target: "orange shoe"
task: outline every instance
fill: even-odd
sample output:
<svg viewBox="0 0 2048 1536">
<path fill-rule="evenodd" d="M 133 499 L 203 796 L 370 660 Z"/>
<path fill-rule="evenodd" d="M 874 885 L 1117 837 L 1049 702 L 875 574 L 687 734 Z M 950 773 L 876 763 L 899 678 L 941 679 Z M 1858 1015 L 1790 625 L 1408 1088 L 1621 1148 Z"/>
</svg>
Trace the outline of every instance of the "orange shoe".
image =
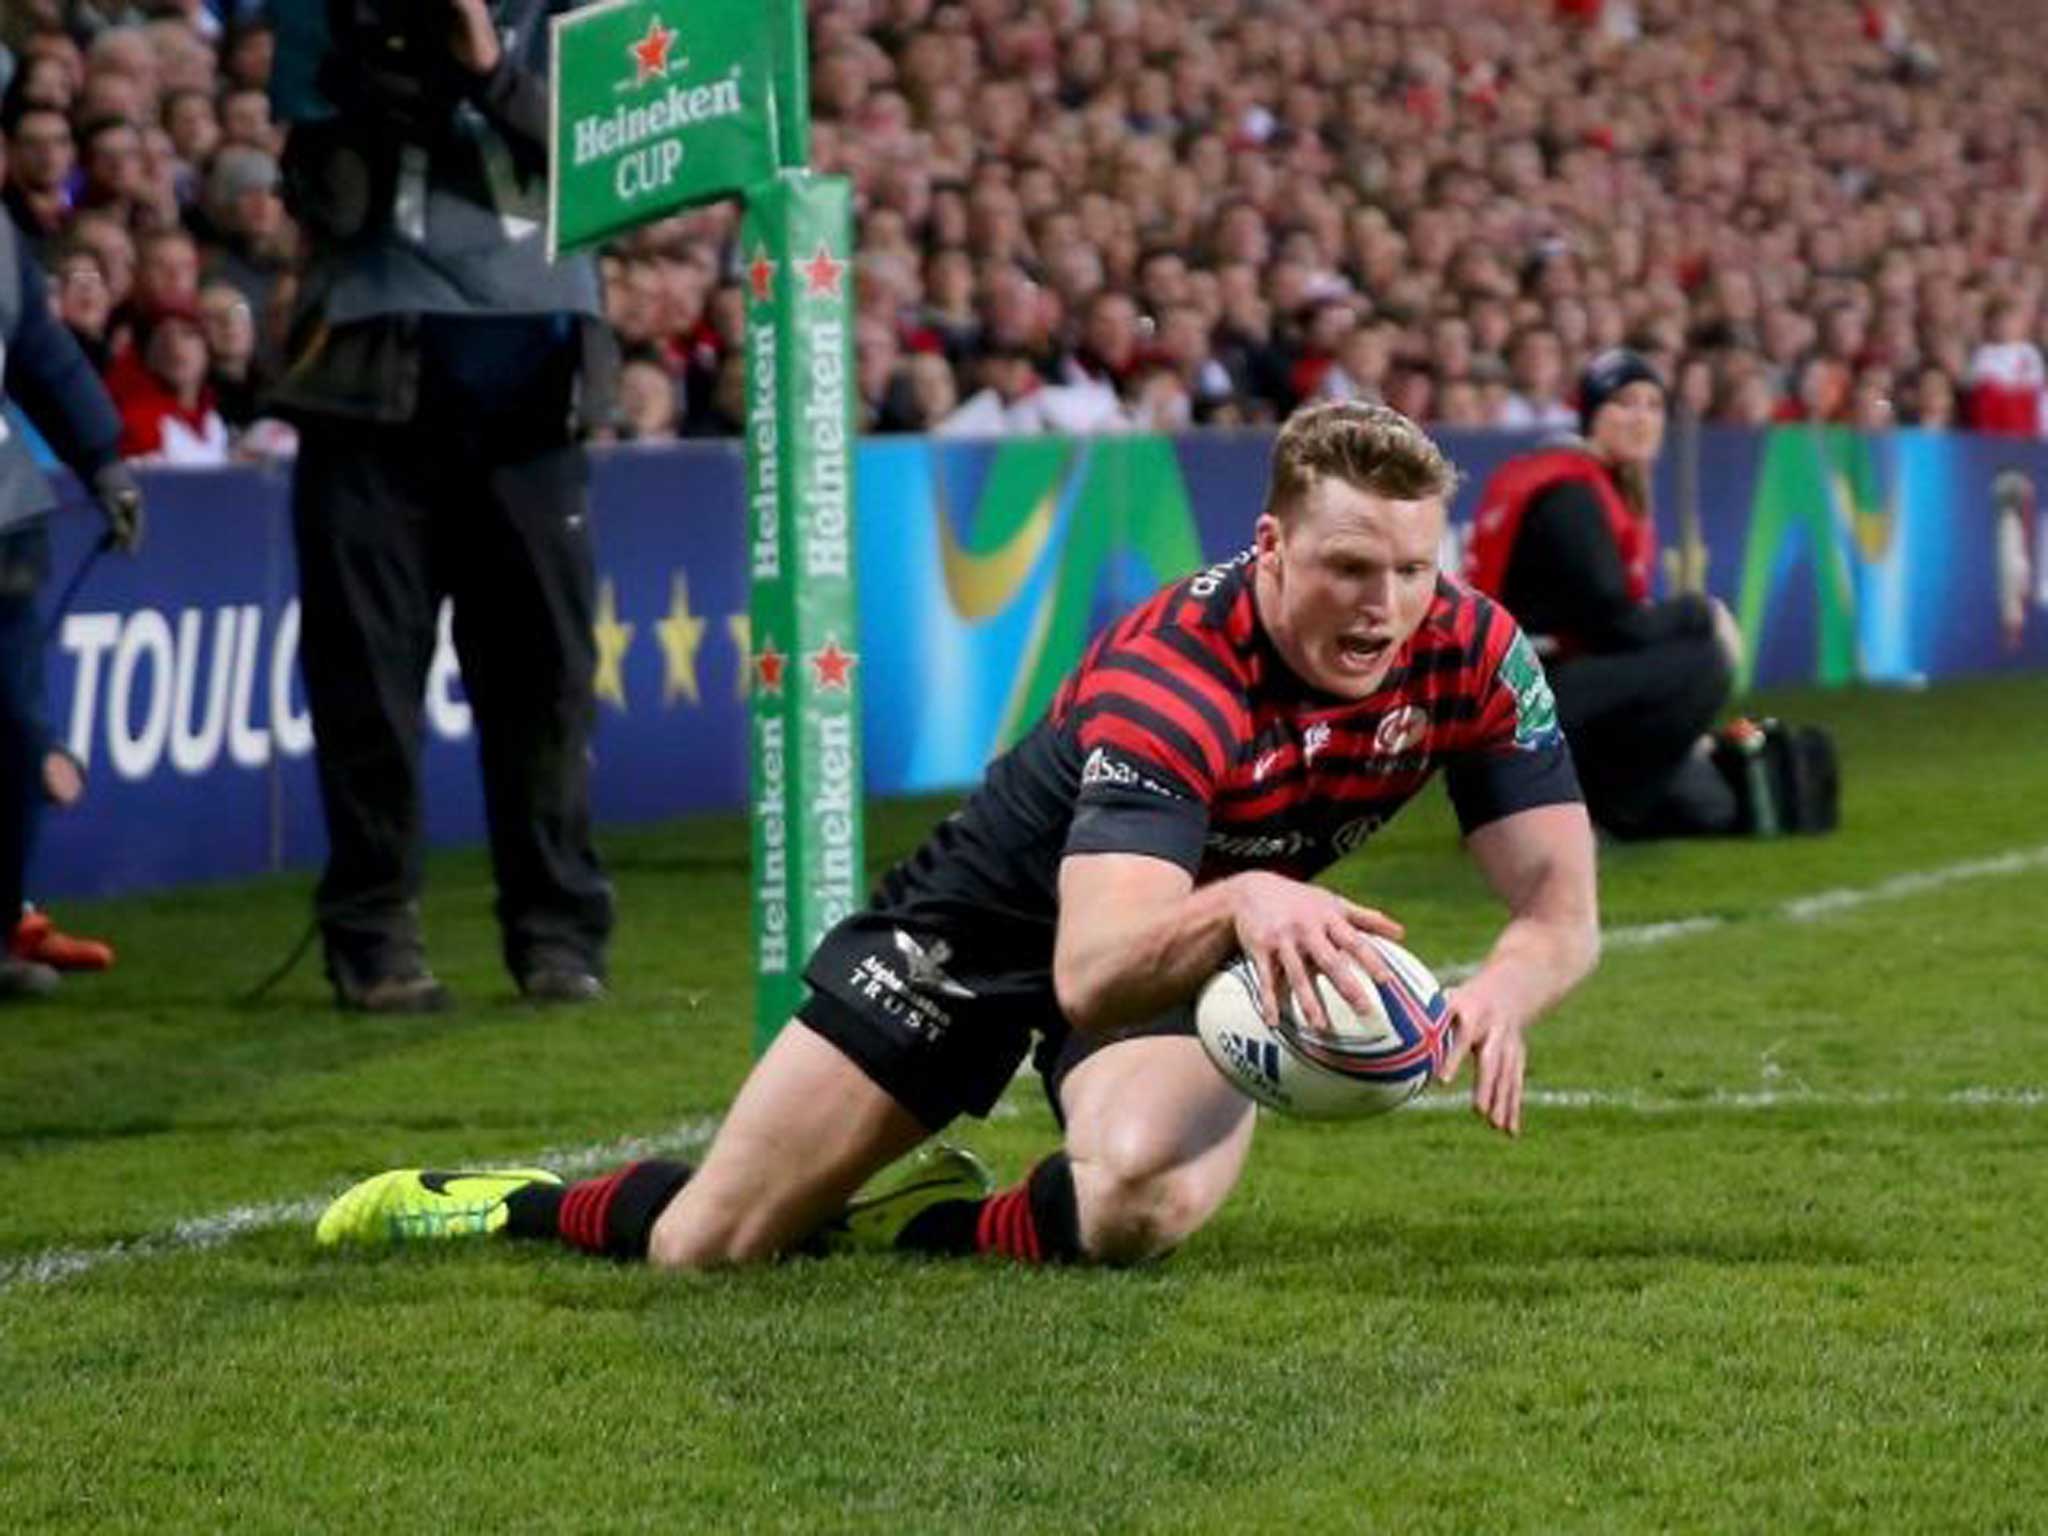
<svg viewBox="0 0 2048 1536">
<path fill-rule="evenodd" d="M 73 937 L 58 930 L 48 915 L 31 906 L 27 907 L 9 942 L 9 950 L 16 958 L 40 963 L 59 971 L 106 971 L 112 967 L 116 956 L 112 946 L 102 941 Z"/>
</svg>

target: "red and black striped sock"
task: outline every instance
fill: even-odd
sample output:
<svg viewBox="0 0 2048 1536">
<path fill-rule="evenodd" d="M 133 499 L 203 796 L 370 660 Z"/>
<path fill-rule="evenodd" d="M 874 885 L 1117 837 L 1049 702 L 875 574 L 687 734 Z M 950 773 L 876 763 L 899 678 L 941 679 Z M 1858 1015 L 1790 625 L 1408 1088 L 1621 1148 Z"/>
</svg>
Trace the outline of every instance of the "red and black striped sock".
<svg viewBox="0 0 2048 1536">
<path fill-rule="evenodd" d="M 927 1209 L 908 1223 L 898 1239 L 898 1247 L 934 1254 L 998 1254 L 1026 1264 L 1070 1263 L 1083 1257 L 1071 1163 L 1063 1151 L 1043 1159 L 1020 1184 L 981 1200 L 944 1202 Z"/>
<path fill-rule="evenodd" d="M 646 1258 L 650 1235 L 656 1220 L 692 1175 L 690 1164 L 646 1159 L 629 1165 L 609 1175 L 569 1185 L 531 1184 L 514 1191 L 507 1199 L 508 1236 L 556 1240 L 581 1250 L 622 1260 L 637 1261 Z"/>
</svg>

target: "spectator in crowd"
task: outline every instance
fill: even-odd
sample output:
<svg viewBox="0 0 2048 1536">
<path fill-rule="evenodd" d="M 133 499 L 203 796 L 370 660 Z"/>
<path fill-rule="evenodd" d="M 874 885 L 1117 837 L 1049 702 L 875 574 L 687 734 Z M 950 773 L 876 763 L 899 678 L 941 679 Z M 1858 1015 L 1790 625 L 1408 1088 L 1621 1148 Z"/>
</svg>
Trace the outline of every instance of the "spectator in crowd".
<svg viewBox="0 0 2048 1536">
<path fill-rule="evenodd" d="M 162 313 L 173 309 L 186 310 L 196 305 L 200 275 L 198 243 L 181 227 L 151 230 L 137 239 L 137 264 L 131 299 L 140 311 Z"/>
<path fill-rule="evenodd" d="M 1055 433 L 1080 435 L 1128 429 L 1129 421 L 1116 394 L 1105 384 L 1089 380 L 1069 385 L 1050 385 L 1037 369 L 1028 350 L 1017 343 L 994 342 L 983 349 L 978 363 L 982 386 L 935 428 L 941 436 L 995 437 Z"/>
<path fill-rule="evenodd" d="M 617 440 L 627 442 L 671 442 L 678 437 L 679 416 L 675 381 L 656 354 L 642 352 L 624 358 L 621 368 L 614 431 Z"/>
<path fill-rule="evenodd" d="M 1664 435 L 1667 401 L 1664 384 L 1639 355 L 1620 350 L 1598 357 L 1579 382 L 1584 442 L 1512 459 L 1484 488 L 1466 559 L 1466 579 L 1507 606 L 1543 656 L 1593 820 L 1613 836 L 1629 838 L 1733 832 L 1739 815 L 1733 792 L 1702 750 L 1706 735 L 1731 694 L 1743 651 L 1735 621 L 1719 600 L 1691 594 L 1655 602 L 1656 534 L 1649 500 L 1651 477 Z"/>
<path fill-rule="evenodd" d="M 205 177 L 200 222 L 211 242 L 211 254 L 205 268 L 211 277 L 230 283 L 246 297 L 254 314 L 261 316 L 271 312 L 278 283 L 297 255 L 296 229 L 287 216 L 280 194 L 278 164 L 266 150 L 226 144 L 214 155 Z"/>
<path fill-rule="evenodd" d="M 996 0 L 895 9 L 860 0 L 811 0 L 816 164 L 855 182 L 862 312 L 883 317 L 863 346 L 943 355 L 959 395 L 981 388 L 981 347 L 1023 348 L 1049 386 L 1096 382 L 1128 417 L 1137 376 L 1170 359 L 1194 421 L 1270 421 L 1304 395 L 1393 399 L 1442 419 L 1550 433 L 1571 429 L 1567 384 L 1594 354 L 1628 339 L 1710 420 L 1874 421 L 1869 367 L 1889 368 L 1909 415 L 1929 367 L 1960 387 L 1962 420 L 1992 431 L 2041 433 L 2037 362 L 2048 286 L 2048 122 L 2015 107 L 2033 82 L 2011 0 L 1960 0 L 1906 31 L 1866 28 L 1849 0 L 1781 0 L 1771 17 L 1663 0 L 1605 7 L 1628 25 L 1583 27 L 1545 8 L 1456 0 L 1457 20 L 1408 0 L 1328 18 L 1318 9 L 1250 14 L 1239 0 L 1163 0 L 1131 10 Z M 181 226 L 199 241 L 202 271 L 241 287 L 258 319 L 259 356 L 268 360 L 298 241 L 276 195 L 279 134 L 267 97 L 275 36 L 247 10 L 16 0 L 7 34 L 16 60 L 0 123 L 17 144 L 5 199 L 45 264 L 88 213 L 134 235 Z M 735 343 L 714 291 L 736 268 L 731 210 L 702 210 L 621 240 L 607 257 L 606 298 L 624 346 L 658 353 L 698 431 L 712 428 L 718 376 Z M 868 401 L 873 423 L 901 424 L 910 369 L 876 361 L 896 410 Z M 128 266 L 94 234 L 122 327 Z"/>
<path fill-rule="evenodd" d="M 1496 424 L 1502 427 L 1553 434 L 1575 430 L 1578 418 L 1563 399 L 1565 372 L 1562 344 L 1554 331 L 1538 323 L 1524 328 L 1512 341 L 1510 355 L 1512 390 Z"/>
<path fill-rule="evenodd" d="M 1971 357 L 1967 376 L 1965 413 L 1968 425 L 1982 432 L 2039 437 L 2042 429 L 2042 394 L 2048 387 L 2048 373 L 2040 350 L 2029 338 L 2028 308 L 2016 298 L 2004 297 L 1995 304 L 1989 315 L 1990 335 Z"/>
<path fill-rule="evenodd" d="M 1946 430 L 1957 425 L 1957 395 L 1954 382 L 1944 370 L 1937 366 L 1929 365 L 1920 370 L 1912 385 L 1906 412 L 1906 420 L 1909 425 L 1928 430 Z"/>
<path fill-rule="evenodd" d="M 104 374 L 111 356 L 110 330 L 115 302 L 99 257 L 89 246 L 74 239 L 65 242 L 53 263 L 52 291 L 59 320 L 67 329 L 96 374 Z"/>
<path fill-rule="evenodd" d="M 917 351 L 906 358 L 902 366 L 908 408 L 904 430 L 927 433 L 933 432 L 959 405 L 953 367 L 941 353 Z"/>
<path fill-rule="evenodd" d="M 81 134 L 81 162 L 83 177 L 80 205 L 109 218 L 132 234 L 175 221 L 156 201 L 158 190 L 151 185 L 140 128 L 125 116 L 104 116 L 88 121 Z"/>
<path fill-rule="evenodd" d="M 112 386 L 122 425 L 120 448 L 122 457 L 182 466 L 221 466 L 230 460 L 229 434 L 208 381 L 210 359 L 204 322 L 196 305 L 190 299 L 165 302 L 140 313 L 135 333 L 137 367 L 117 373 Z"/>
<path fill-rule="evenodd" d="M 232 433 L 241 433 L 261 416 L 265 382 L 257 360 L 257 328 L 254 314 L 246 297 L 232 284 L 214 281 L 197 292 L 197 306 L 209 355 L 207 382 L 218 411 Z"/>
<path fill-rule="evenodd" d="M 77 158 L 68 119 L 60 108 L 23 99 L 7 115 L 3 127 L 6 141 L 5 208 L 28 243 L 30 254 L 47 269 L 53 246 L 67 229 L 72 209 L 71 184 Z"/>
<path fill-rule="evenodd" d="M 99 264 L 113 307 L 118 315 L 132 299 L 138 261 L 136 242 L 123 224 L 105 212 L 87 210 L 78 212 L 72 220 L 68 238 L 69 243 L 90 251 Z"/>
<path fill-rule="evenodd" d="M 736 437 L 744 431 L 747 407 L 745 353 L 736 348 L 722 354 L 702 390 L 689 391 L 681 435 L 692 438 L 713 437 Z"/>
</svg>

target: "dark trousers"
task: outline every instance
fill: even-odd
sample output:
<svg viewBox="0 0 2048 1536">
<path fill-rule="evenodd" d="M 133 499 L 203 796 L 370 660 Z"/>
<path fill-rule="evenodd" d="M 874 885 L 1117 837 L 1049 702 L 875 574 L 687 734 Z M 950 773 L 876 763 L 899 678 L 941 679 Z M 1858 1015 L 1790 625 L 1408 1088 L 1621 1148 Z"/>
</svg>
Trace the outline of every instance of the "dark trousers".
<svg viewBox="0 0 2048 1536">
<path fill-rule="evenodd" d="M 1628 838 L 1732 831 L 1735 799 L 1712 766 L 1694 755 L 1697 742 L 1712 726 L 1732 691 L 1733 676 L 1712 637 L 1693 637 L 1627 653 L 1584 657 L 1553 664 L 1547 669 L 1591 816 L 1605 829 Z"/>
<path fill-rule="evenodd" d="M 315 899 L 331 969 L 365 980 L 418 966 L 422 956 L 417 903 L 422 880 L 419 766 L 424 694 L 442 599 L 453 600 L 453 638 L 477 734 L 505 963 L 515 976 L 558 964 L 604 973 L 604 949 L 613 921 L 612 893 L 591 844 L 587 755 L 594 721 L 593 562 L 587 524 L 587 463 L 579 445 L 517 421 L 436 413 L 410 425 L 375 425 L 322 417 L 304 422 L 292 490 L 302 606 L 301 661 L 314 728 L 330 856 Z"/>
<path fill-rule="evenodd" d="M 22 907 L 26 866 L 42 801 L 41 761 L 45 738 L 43 719 L 43 633 L 35 599 L 49 569 L 49 544 L 46 524 L 40 518 L 0 533 L 0 942 L 17 927 Z"/>
</svg>

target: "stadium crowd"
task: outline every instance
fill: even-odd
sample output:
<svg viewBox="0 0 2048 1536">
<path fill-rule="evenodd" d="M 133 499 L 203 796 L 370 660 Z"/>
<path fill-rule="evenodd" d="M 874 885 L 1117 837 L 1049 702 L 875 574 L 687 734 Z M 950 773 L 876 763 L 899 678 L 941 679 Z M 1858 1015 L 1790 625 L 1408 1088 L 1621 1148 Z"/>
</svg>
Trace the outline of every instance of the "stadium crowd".
<svg viewBox="0 0 2048 1536">
<path fill-rule="evenodd" d="M 1316 397 L 1382 399 L 1436 426 L 1568 428 L 1580 365 L 1622 343 L 1654 361 L 1678 411 L 1699 420 L 2043 430 L 2048 118 L 2039 90 L 2043 48 L 2025 0 L 1726 0 L 997 0 L 811 0 L 816 163 L 857 188 L 857 366 L 867 429 L 982 434 L 1267 422 Z M 262 418 L 263 382 L 284 349 L 297 240 L 279 193 L 280 138 L 265 95 L 273 43 L 258 0 L 9 0 L 1 39 L 6 205 L 52 277 L 53 304 L 101 368 L 123 416 L 125 453 L 189 463 L 289 450 L 290 431 Z M 736 208 L 723 204 L 644 227 L 603 255 L 608 312 L 624 351 L 617 438 L 736 434 L 743 412 Z"/>
</svg>

